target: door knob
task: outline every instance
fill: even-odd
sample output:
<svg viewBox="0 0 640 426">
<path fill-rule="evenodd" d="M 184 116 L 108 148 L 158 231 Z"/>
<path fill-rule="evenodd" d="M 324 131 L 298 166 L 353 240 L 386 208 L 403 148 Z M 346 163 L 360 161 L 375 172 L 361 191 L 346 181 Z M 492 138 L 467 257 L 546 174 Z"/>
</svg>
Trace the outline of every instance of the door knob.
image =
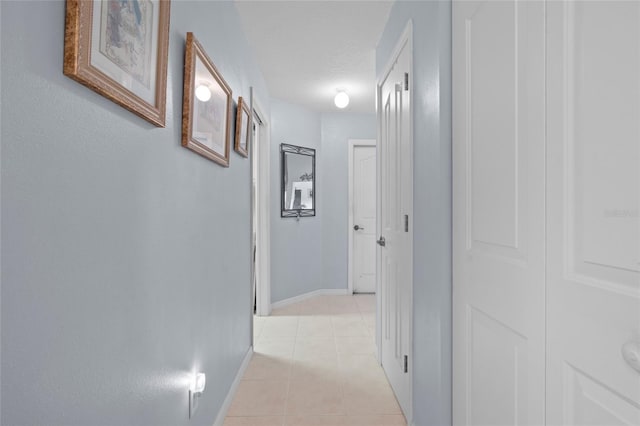
<svg viewBox="0 0 640 426">
<path fill-rule="evenodd" d="M 357 231 L 360 230 L 364 230 L 364 227 L 360 227 L 359 225 L 356 225 L 352 228 Z"/>
<path fill-rule="evenodd" d="M 630 341 L 623 345 L 622 350 L 622 355 L 625 360 L 629 366 L 635 370 L 640 373 L 640 342 L 636 341 Z"/>
<path fill-rule="evenodd" d="M 383 236 L 379 236 L 381 237 L 376 241 L 379 246 L 385 247 L 386 245 L 386 241 L 384 237 Z"/>
</svg>

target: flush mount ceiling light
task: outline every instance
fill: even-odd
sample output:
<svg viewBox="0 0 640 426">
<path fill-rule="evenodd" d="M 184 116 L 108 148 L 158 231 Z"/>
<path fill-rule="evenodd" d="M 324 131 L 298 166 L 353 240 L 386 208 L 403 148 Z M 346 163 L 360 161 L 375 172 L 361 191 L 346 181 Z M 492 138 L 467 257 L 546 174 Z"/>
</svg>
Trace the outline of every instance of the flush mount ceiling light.
<svg viewBox="0 0 640 426">
<path fill-rule="evenodd" d="M 212 95 L 211 91 L 208 86 L 204 84 L 201 84 L 197 86 L 195 90 L 195 94 L 198 100 L 205 102 L 209 101 Z"/>
<path fill-rule="evenodd" d="M 335 106 L 342 109 L 346 107 L 349 103 L 349 97 L 345 91 L 343 90 L 339 90 L 334 99 Z"/>
</svg>

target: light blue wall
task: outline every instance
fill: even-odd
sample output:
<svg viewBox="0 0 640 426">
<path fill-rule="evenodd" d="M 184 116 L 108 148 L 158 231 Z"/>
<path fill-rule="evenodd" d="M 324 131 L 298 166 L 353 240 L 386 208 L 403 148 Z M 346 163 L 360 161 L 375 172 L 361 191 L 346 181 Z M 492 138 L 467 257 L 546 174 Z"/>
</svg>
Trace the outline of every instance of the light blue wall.
<svg viewBox="0 0 640 426">
<path fill-rule="evenodd" d="M 2 424 L 21 425 L 212 425 L 250 342 L 249 161 L 231 151 L 230 168 L 223 168 L 180 146 L 185 32 L 193 30 L 234 91 L 234 100 L 240 95 L 248 97 L 251 84 L 266 107 L 269 95 L 240 29 L 240 22 L 233 2 L 172 1 L 166 129 L 157 128 L 62 74 L 65 2 L 3 2 L 1 19 L 2 179 L 2 303 L 1 307 L 2 371 Z M 191 370 L 206 372 L 208 381 L 195 418 L 188 420 L 188 381 Z"/>
<path fill-rule="evenodd" d="M 322 235 L 323 255 L 324 288 L 334 288 L 345 289 L 348 285 L 348 233 L 352 231 L 348 229 L 348 139 L 376 139 L 376 114 L 361 114 L 341 112 L 336 113 L 324 113 L 321 117 L 322 141 L 322 162 L 325 166 L 322 170 L 321 180 L 324 193 L 322 209 L 323 213 L 323 231 Z"/>
<path fill-rule="evenodd" d="M 322 237 L 323 195 L 321 182 L 316 182 L 316 206 L 316 216 L 302 218 L 298 221 L 294 218 L 281 218 L 280 201 L 280 181 L 281 177 L 280 144 L 284 143 L 316 149 L 316 174 L 320 173 L 323 163 L 321 157 L 321 123 L 319 114 L 294 104 L 275 99 L 271 100 L 271 149 L 270 158 L 272 207 L 271 216 L 271 301 L 275 302 L 323 288 L 322 269 Z"/>
<path fill-rule="evenodd" d="M 374 114 L 359 114 L 344 112 L 320 114 L 297 105 L 274 99 L 271 105 L 271 152 L 272 224 L 271 244 L 272 276 L 271 287 L 272 303 L 320 289 L 347 289 L 348 209 L 348 139 L 376 138 L 376 123 Z M 293 218 L 280 218 L 280 142 L 316 148 L 316 173 L 317 177 L 316 218 L 301 218 L 299 222 Z"/>
<path fill-rule="evenodd" d="M 411 81 L 413 85 L 414 169 L 414 288 L 413 307 L 414 311 L 413 418 L 415 425 L 423 426 L 451 424 L 451 173 L 451 2 L 444 1 L 396 1 L 376 52 L 377 76 L 381 74 L 408 21 L 413 20 L 414 63 Z"/>
</svg>

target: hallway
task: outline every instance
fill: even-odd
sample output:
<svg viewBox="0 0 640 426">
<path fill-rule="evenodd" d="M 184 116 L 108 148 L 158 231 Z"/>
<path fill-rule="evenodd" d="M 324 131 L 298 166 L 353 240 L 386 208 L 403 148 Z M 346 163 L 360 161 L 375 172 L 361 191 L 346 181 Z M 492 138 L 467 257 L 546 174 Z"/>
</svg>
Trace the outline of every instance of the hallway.
<svg viewBox="0 0 640 426">
<path fill-rule="evenodd" d="M 271 317 L 254 317 L 254 354 L 241 382 L 224 424 L 228 426 L 244 425 L 263 426 L 349 425 L 392 426 L 407 424 L 381 367 L 375 359 L 375 295 L 358 295 L 354 296 L 319 296 L 274 310 Z"/>
</svg>

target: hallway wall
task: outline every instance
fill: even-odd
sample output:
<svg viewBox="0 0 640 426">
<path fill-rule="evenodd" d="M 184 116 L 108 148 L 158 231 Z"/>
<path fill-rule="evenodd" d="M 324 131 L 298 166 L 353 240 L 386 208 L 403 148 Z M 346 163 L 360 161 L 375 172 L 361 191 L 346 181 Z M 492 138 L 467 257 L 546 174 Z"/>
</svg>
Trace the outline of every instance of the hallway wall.
<svg viewBox="0 0 640 426">
<path fill-rule="evenodd" d="M 316 209 L 316 216 L 302 218 L 298 221 L 294 218 L 281 218 L 281 175 L 280 144 L 283 143 L 316 149 L 316 174 L 320 174 L 323 166 L 321 159 L 320 117 L 318 113 L 288 102 L 271 99 L 271 151 L 270 155 L 271 167 L 271 261 L 271 297 L 272 303 L 322 288 L 322 237 L 323 193 L 321 189 L 321 182 L 316 182 L 316 205 L 321 207 Z"/>
<path fill-rule="evenodd" d="M 412 82 L 413 86 L 414 176 L 414 248 L 413 273 L 414 277 L 413 296 L 413 424 L 422 426 L 451 424 L 451 291 L 452 286 L 451 267 L 451 36 L 451 0 L 425 2 L 397 1 L 394 5 L 376 52 L 377 75 L 380 76 L 409 20 L 413 21 L 413 43 L 414 54 Z"/>
<path fill-rule="evenodd" d="M 172 1 L 170 38 L 166 129 L 155 127 L 62 74 L 65 5 L 64 1 L 1 1 L 1 120 L 2 289 L 1 312 L 2 374 L 2 424 L 21 425 L 56 424 L 109 425 L 212 425 L 250 343 L 249 162 L 232 151 L 228 170 L 180 146 L 185 32 L 193 31 L 234 91 L 233 97 L 248 96 L 251 84 L 267 109 L 269 94 L 240 29 L 239 18 L 232 1 L 200 2 Z M 207 385 L 194 419 L 188 420 L 188 388 L 190 373 L 195 370 L 207 373 Z"/>
<path fill-rule="evenodd" d="M 348 233 L 352 231 L 348 227 L 349 202 L 348 197 L 348 139 L 376 139 L 377 133 L 376 114 L 362 114 L 342 112 L 335 113 L 322 113 L 321 118 L 322 144 L 322 163 L 326 165 L 323 169 L 322 180 L 323 201 L 323 260 L 324 282 L 325 288 L 333 288 L 346 289 L 348 285 Z"/>
<path fill-rule="evenodd" d="M 280 100 L 272 99 L 271 108 L 271 165 L 272 209 L 271 213 L 272 265 L 271 289 L 272 303 L 320 289 L 347 289 L 348 233 L 348 139 L 376 138 L 376 121 L 374 114 L 361 114 L 345 112 L 320 113 Z M 316 197 L 317 208 L 315 217 L 303 218 L 298 222 L 293 218 L 280 218 L 280 143 L 299 145 L 316 149 L 317 192 Z"/>
</svg>

